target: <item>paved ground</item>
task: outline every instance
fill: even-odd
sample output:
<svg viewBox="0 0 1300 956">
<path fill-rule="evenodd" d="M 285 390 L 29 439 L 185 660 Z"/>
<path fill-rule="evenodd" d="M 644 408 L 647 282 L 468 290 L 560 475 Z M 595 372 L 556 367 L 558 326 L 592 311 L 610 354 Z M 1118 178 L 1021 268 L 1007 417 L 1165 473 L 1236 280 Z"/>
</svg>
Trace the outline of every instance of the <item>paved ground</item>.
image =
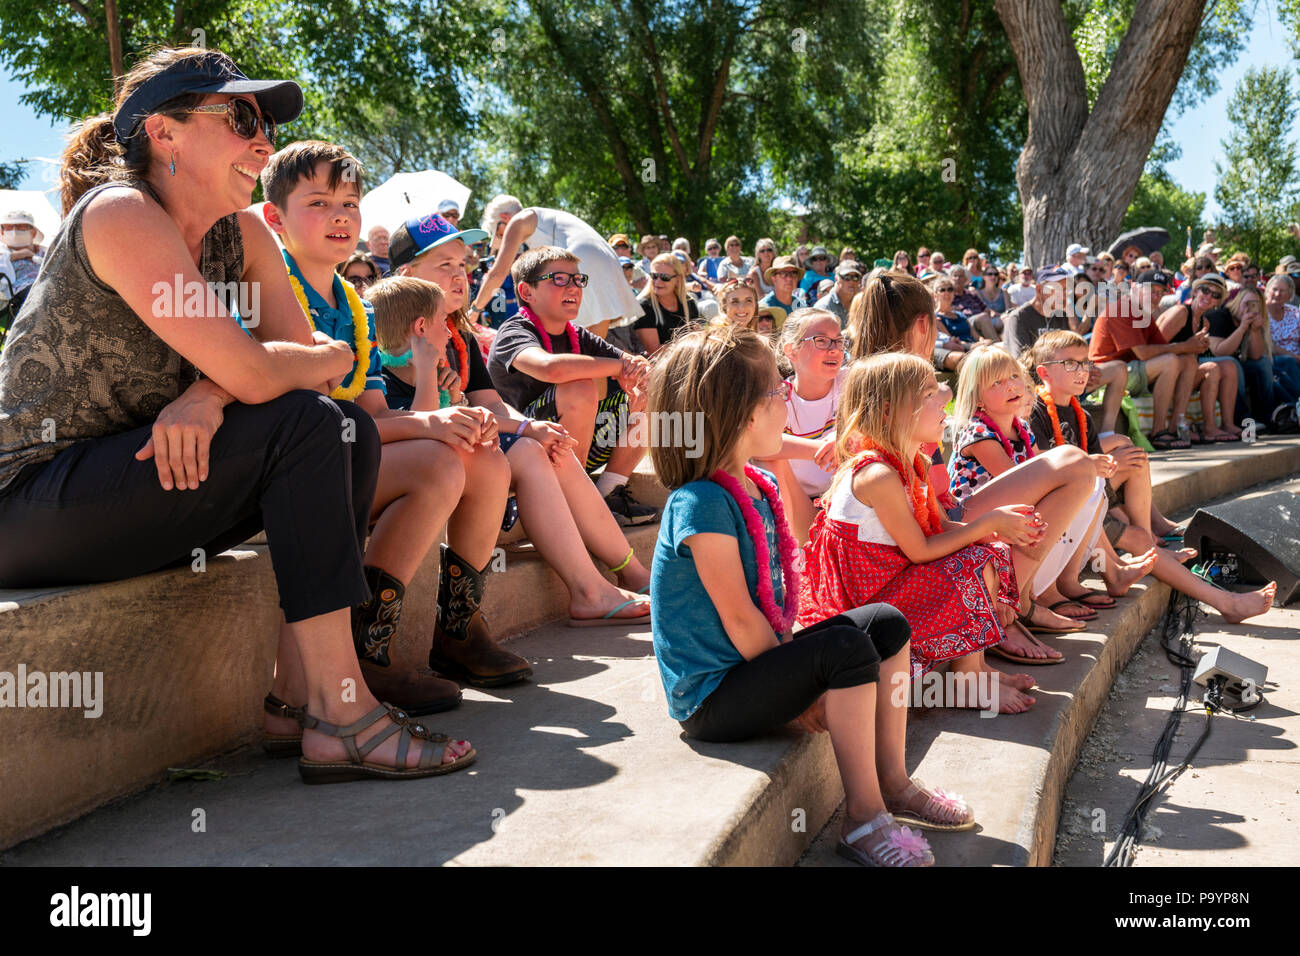
<svg viewBox="0 0 1300 956">
<path fill-rule="evenodd" d="M 1156 800 L 1154 812 L 1147 813 L 1147 830 L 1134 860 L 1134 866 L 1263 866 L 1300 864 L 1300 749 L 1300 680 L 1300 610 L 1272 608 L 1267 614 L 1240 625 L 1226 625 L 1213 611 L 1196 622 L 1197 652 L 1221 645 L 1269 666 L 1269 689 L 1252 717 L 1215 716 L 1211 735 L 1190 767 Z M 1150 755 L 1174 702 L 1180 673 L 1166 658 L 1155 636 L 1149 636 L 1118 679 L 1069 783 L 1061 815 L 1054 866 L 1099 866 L 1112 847 L 1114 837 L 1150 766 Z M 1205 712 L 1189 708 L 1183 719 L 1168 766 L 1177 766 L 1203 730 Z M 1263 491 L 1287 490 L 1300 495 L 1300 479 L 1272 486 Z"/>
</svg>

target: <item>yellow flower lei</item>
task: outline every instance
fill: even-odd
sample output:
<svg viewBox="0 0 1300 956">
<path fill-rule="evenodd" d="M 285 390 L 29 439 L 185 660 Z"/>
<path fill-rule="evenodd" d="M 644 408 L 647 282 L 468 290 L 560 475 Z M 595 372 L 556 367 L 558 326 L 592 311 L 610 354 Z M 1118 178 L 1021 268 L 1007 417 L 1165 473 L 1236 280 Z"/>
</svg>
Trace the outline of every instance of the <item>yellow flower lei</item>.
<svg viewBox="0 0 1300 956">
<path fill-rule="evenodd" d="M 370 358 L 370 344 L 368 322 L 361 298 L 349 282 L 342 282 L 342 286 L 351 312 L 354 328 L 354 350 L 356 361 L 352 375 L 352 382 L 346 389 L 341 385 L 330 393 L 332 399 L 352 401 L 364 391 Z M 288 279 L 313 331 L 316 330 L 304 288 L 298 279 L 290 273 Z"/>
</svg>

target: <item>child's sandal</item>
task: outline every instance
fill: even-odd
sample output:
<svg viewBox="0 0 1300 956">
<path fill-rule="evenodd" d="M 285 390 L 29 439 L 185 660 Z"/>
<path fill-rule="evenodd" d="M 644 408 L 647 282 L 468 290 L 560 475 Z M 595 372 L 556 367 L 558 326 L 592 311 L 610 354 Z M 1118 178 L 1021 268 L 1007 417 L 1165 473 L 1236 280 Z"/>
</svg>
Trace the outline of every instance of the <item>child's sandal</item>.
<svg viewBox="0 0 1300 956">
<path fill-rule="evenodd" d="M 922 834 L 909 828 L 900 826 L 888 811 L 883 811 L 872 820 L 857 828 L 841 838 L 836 849 L 837 854 L 860 865 L 872 867 L 917 867 L 934 865 L 934 858 L 928 842 Z M 863 838 L 879 831 L 880 836 L 871 843 L 869 850 L 863 850 L 854 845 Z"/>
<path fill-rule="evenodd" d="M 449 763 L 442 762 L 451 741 L 446 735 L 433 733 L 400 709 L 381 703 L 361 719 L 345 727 L 339 727 L 304 713 L 303 728 L 342 739 L 348 752 L 348 759 L 340 761 L 315 761 L 304 757 L 299 762 L 299 771 L 305 783 L 329 783 L 350 781 L 372 777 L 393 780 L 420 778 L 452 772 L 473 763 L 477 752 L 472 748 L 465 754 Z M 364 758 L 395 733 L 400 734 L 394 766 L 368 763 Z M 444 744 L 443 748 L 427 747 L 422 742 L 419 763 L 414 767 L 406 767 L 406 759 L 412 739 Z M 356 736 L 386 716 L 392 721 L 389 727 L 376 733 L 363 744 L 357 745 Z"/>
<path fill-rule="evenodd" d="M 886 805 L 897 822 L 938 831 L 963 831 L 975 827 L 975 815 L 960 795 L 940 790 L 929 790 L 920 780 L 910 780 L 907 788 L 892 800 L 886 800 Z M 920 810 L 907 809 L 907 805 L 918 793 L 926 798 Z"/>
</svg>

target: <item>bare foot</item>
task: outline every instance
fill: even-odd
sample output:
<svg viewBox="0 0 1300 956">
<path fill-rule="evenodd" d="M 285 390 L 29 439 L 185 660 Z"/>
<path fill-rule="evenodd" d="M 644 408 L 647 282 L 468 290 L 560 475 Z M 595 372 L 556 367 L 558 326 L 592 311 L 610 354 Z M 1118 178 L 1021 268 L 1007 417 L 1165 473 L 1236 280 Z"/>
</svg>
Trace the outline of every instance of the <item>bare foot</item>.
<svg viewBox="0 0 1300 956">
<path fill-rule="evenodd" d="M 1160 551 L 1176 560 L 1181 564 L 1185 564 L 1189 561 L 1197 556 L 1197 550 L 1189 547 L 1185 547 L 1175 550 L 1173 549 L 1161 548 Z"/>
<path fill-rule="evenodd" d="M 1082 625 L 1073 619 L 1054 612 L 1045 606 L 1035 602 L 1028 618 L 1029 622 L 1037 626 L 1070 630 L 1082 630 Z"/>
<path fill-rule="evenodd" d="M 579 620 L 592 620 L 601 619 L 616 607 L 629 601 L 633 602 L 615 613 L 612 618 L 620 620 L 639 621 L 648 619 L 650 611 L 649 597 L 609 585 L 592 599 L 577 595 L 572 596 L 569 609 L 570 617 Z"/>
<path fill-rule="evenodd" d="M 1234 624 L 1239 623 L 1249 618 L 1266 612 L 1272 605 L 1277 589 L 1277 582 L 1270 582 L 1266 586 L 1255 591 L 1243 593 L 1226 592 L 1217 608 L 1227 623 Z"/>
<path fill-rule="evenodd" d="M 1118 567 L 1102 573 L 1107 593 L 1112 597 L 1120 597 L 1127 593 L 1131 586 L 1153 570 L 1158 557 L 1156 549 L 1152 548 L 1144 554 L 1133 558 L 1128 562 Z"/>
<path fill-rule="evenodd" d="M 1030 675 L 1022 673 L 1018 674 L 1008 674 L 998 670 L 985 662 L 983 669 L 995 677 L 1000 683 L 1003 688 L 1010 688 L 1023 691 L 1028 690 L 1036 685 L 1036 680 Z"/>
<path fill-rule="evenodd" d="M 1037 702 L 1034 698 L 1014 688 L 1005 688 L 999 693 L 998 714 L 1017 714 L 1025 712 Z"/>
<path fill-rule="evenodd" d="M 1093 621 L 1097 616 L 1096 610 L 1073 599 L 1068 598 L 1048 609 L 1074 620 L 1079 621 Z"/>
<path fill-rule="evenodd" d="M 1011 627 L 1006 630 L 1006 637 L 999 647 L 1008 653 L 1021 657 L 1048 660 L 1062 658 L 1061 654 L 1037 639 L 1025 629 L 1019 622 L 1015 622 Z"/>
</svg>

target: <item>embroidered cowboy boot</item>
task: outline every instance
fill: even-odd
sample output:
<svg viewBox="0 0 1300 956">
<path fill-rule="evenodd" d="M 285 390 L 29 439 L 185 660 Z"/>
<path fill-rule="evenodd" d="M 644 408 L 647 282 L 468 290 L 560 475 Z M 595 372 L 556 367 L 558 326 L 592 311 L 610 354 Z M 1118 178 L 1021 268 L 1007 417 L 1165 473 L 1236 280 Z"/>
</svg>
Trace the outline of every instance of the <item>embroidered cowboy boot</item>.
<svg viewBox="0 0 1300 956">
<path fill-rule="evenodd" d="M 443 543 L 440 554 L 439 588 L 436 622 L 429 663 L 432 670 L 476 686 L 491 687 L 514 683 L 532 675 L 532 669 L 525 659 L 501 648 L 491 639 L 480 609 L 484 588 L 484 572 L 476 570 L 447 545 Z"/>
<path fill-rule="evenodd" d="M 414 670 L 392 668 L 389 654 L 389 647 L 397 631 L 406 586 L 378 567 L 365 566 L 363 571 L 371 591 L 371 598 L 352 610 L 352 632 L 362 674 L 371 692 L 381 701 L 397 706 L 413 716 L 420 716 L 450 709 L 458 705 L 462 697 L 460 689 L 454 682 Z"/>
</svg>

